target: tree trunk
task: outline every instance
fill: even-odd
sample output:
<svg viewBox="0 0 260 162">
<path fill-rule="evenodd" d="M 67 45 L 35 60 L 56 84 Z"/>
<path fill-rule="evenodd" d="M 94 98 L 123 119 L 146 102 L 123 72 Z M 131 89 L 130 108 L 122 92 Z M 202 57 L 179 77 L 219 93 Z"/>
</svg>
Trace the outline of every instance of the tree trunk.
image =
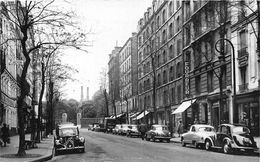
<svg viewBox="0 0 260 162">
<path fill-rule="evenodd" d="M 20 90 L 20 95 L 18 98 L 17 104 L 18 106 L 18 123 L 19 129 L 18 127 L 19 139 L 19 147 L 17 155 L 19 156 L 23 156 L 26 155 L 25 148 L 25 132 L 24 128 L 25 120 L 25 111 L 27 108 L 28 107 L 24 108 L 24 100 L 26 96 L 28 91 L 27 88 L 29 88 L 25 86 L 26 80 L 26 76 L 27 70 L 29 66 L 30 62 L 30 58 L 26 58 L 22 72 L 20 83 L 20 87 L 21 91 Z"/>
<path fill-rule="evenodd" d="M 42 121 L 42 100 L 45 88 L 45 76 L 44 69 L 44 65 L 42 62 L 42 71 L 41 86 L 41 90 L 39 98 L 38 116 L 38 120 L 37 122 L 38 126 L 37 129 L 38 127 L 37 132 L 37 137 L 36 139 L 39 144 L 40 142 L 42 137 L 41 137 Z"/>
<path fill-rule="evenodd" d="M 24 127 L 25 121 L 25 117 L 23 103 L 26 96 L 28 92 L 27 89 L 29 87 L 25 87 L 27 71 L 31 60 L 27 51 L 26 46 L 27 38 L 28 40 L 27 34 L 27 30 L 22 29 L 23 37 L 23 39 L 21 39 L 22 52 L 25 58 L 25 62 L 23 68 L 21 77 L 20 82 L 20 96 L 18 96 L 17 104 L 18 110 L 18 124 L 19 142 L 19 146 L 17 154 L 17 156 L 24 156 L 26 155 L 25 148 L 25 132 Z"/>
<path fill-rule="evenodd" d="M 108 102 L 106 89 L 105 88 L 103 94 L 104 92 L 105 103 L 106 111 L 106 115 L 108 118 L 109 115 Z"/>
</svg>

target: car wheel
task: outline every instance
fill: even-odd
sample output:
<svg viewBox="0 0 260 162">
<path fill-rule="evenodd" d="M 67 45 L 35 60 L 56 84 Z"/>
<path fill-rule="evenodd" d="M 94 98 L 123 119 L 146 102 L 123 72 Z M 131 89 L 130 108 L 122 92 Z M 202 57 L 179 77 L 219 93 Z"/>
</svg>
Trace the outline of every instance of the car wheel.
<svg viewBox="0 0 260 162">
<path fill-rule="evenodd" d="M 223 147 L 223 151 L 225 154 L 229 154 L 231 152 L 231 148 L 228 143 L 227 141 L 226 141 Z"/>
<path fill-rule="evenodd" d="M 146 141 L 150 141 L 150 140 L 147 136 L 147 134 L 145 137 Z"/>
<path fill-rule="evenodd" d="M 186 142 L 185 144 L 184 139 L 182 136 L 181 140 L 181 144 L 184 148 L 186 146 Z"/>
<path fill-rule="evenodd" d="M 208 151 L 210 151 L 212 146 L 211 142 L 208 140 L 206 140 L 205 145 L 205 149 Z"/>
<path fill-rule="evenodd" d="M 153 142 L 155 142 L 155 139 L 153 135 L 151 138 L 152 143 Z"/>
<path fill-rule="evenodd" d="M 199 145 L 195 140 L 194 144 L 195 148 L 199 148 Z"/>
<path fill-rule="evenodd" d="M 169 140 L 168 138 L 167 143 L 170 143 L 170 139 Z"/>
<path fill-rule="evenodd" d="M 81 151 L 83 153 L 85 153 L 85 148 L 82 148 Z"/>
</svg>

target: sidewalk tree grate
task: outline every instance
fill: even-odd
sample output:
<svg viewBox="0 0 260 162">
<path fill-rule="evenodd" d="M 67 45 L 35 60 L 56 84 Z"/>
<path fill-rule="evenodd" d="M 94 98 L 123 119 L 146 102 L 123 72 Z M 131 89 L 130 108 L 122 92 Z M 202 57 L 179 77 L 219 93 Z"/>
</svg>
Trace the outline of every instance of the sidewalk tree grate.
<svg viewBox="0 0 260 162">
<path fill-rule="evenodd" d="M 0 156 L 0 157 L 7 158 L 35 158 L 40 157 L 43 155 L 37 154 L 27 154 L 24 156 L 17 156 L 17 154 L 4 154 Z"/>
</svg>

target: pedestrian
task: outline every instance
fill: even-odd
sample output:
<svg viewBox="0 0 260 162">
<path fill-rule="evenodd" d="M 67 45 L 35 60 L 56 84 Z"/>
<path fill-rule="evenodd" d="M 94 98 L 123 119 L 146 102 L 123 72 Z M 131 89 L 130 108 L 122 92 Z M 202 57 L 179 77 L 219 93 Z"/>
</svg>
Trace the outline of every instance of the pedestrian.
<svg viewBox="0 0 260 162">
<path fill-rule="evenodd" d="M 177 129 L 177 131 L 180 138 L 180 134 L 184 133 L 183 132 L 183 126 L 182 121 L 179 121 Z"/>
<path fill-rule="evenodd" d="M 140 130 L 142 140 L 144 140 L 145 134 L 147 130 L 146 125 L 142 123 L 139 127 L 139 132 Z"/>
<path fill-rule="evenodd" d="M 2 134 L 2 138 L 4 145 L 5 148 L 6 144 L 7 143 L 11 142 L 9 140 L 9 129 L 6 124 L 7 123 L 4 123 L 2 128 L 1 129 Z"/>
</svg>

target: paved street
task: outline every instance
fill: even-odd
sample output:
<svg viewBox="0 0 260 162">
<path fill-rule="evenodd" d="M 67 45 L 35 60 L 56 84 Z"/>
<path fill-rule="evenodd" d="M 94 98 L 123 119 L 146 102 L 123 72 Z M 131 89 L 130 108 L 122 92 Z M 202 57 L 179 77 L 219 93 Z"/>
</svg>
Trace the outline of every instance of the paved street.
<svg viewBox="0 0 260 162">
<path fill-rule="evenodd" d="M 50 161 L 55 162 L 60 162 L 58 161 L 67 162 L 78 161 L 82 162 L 87 161 L 116 161 L 120 162 L 129 161 L 151 162 L 166 161 L 180 161 L 184 162 L 188 161 L 209 162 L 221 162 L 225 161 L 244 162 L 257 162 L 260 160 L 258 155 L 245 155 L 247 154 L 239 155 L 226 155 L 222 153 L 218 152 L 208 152 L 204 150 L 200 149 L 196 149 L 192 147 L 183 147 L 179 144 L 175 143 L 163 143 L 155 142 L 143 141 L 139 138 L 128 138 L 128 137 L 89 131 L 85 129 L 81 129 L 81 133 L 86 139 L 86 153 L 72 153 L 59 155 L 55 157 Z"/>
</svg>

